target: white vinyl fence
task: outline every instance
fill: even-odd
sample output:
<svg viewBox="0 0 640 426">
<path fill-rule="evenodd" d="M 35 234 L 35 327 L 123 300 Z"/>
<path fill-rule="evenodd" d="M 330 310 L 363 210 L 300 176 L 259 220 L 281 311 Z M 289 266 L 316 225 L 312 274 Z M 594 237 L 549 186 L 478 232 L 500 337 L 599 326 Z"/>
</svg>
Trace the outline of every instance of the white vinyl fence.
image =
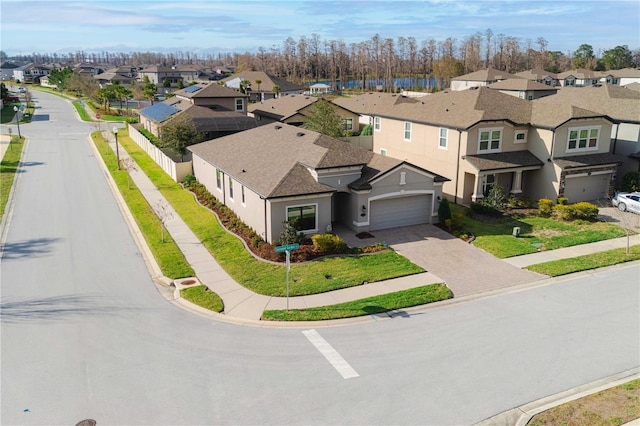
<svg viewBox="0 0 640 426">
<path fill-rule="evenodd" d="M 193 173 L 192 161 L 181 162 L 177 163 L 164 153 L 157 147 L 150 142 L 145 136 L 132 126 L 128 125 L 129 136 L 173 179 L 177 182 L 181 182 L 184 181 L 186 175 Z"/>
</svg>

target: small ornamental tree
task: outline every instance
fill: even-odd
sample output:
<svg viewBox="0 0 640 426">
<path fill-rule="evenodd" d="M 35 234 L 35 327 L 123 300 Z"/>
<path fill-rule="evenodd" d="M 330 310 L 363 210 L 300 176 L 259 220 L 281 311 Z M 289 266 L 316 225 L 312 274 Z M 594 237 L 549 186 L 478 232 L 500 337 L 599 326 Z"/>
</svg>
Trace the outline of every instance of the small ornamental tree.
<svg viewBox="0 0 640 426">
<path fill-rule="evenodd" d="M 182 160 L 186 152 L 186 147 L 200 142 L 203 136 L 197 129 L 195 123 L 191 117 L 184 113 L 180 113 L 169 121 L 167 124 L 162 127 L 160 137 L 160 143 L 162 147 L 169 148 L 181 155 Z"/>
<path fill-rule="evenodd" d="M 304 120 L 304 124 L 305 128 L 318 132 L 331 137 L 338 138 L 344 136 L 344 119 L 337 114 L 337 109 L 329 102 L 323 99 L 314 102 L 312 111 Z"/>
<path fill-rule="evenodd" d="M 446 224 L 447 222 L 446 221 L 452 219 L 452 215 L 450 206 L 448 200 L 444 197 L 440 202 L 438 208 L 438 216 L 440 223 Z"/>
</svg>

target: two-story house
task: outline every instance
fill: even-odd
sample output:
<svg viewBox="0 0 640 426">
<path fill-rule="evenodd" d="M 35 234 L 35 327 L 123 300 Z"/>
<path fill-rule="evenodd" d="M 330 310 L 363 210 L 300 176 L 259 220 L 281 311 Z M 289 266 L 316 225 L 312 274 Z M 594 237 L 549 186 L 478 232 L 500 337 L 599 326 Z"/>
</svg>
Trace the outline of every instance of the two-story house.
<svg viewBox="0 0 640 426">
<path fill-rule="evenodd" d="M 304 93 L 304 87 L 300 85 L 287 81 L 286 79 L 274 76 L 261 71 L 242 71 L 242 72 L 234 74 L 221 80 L 226 86 L 240 91 L 243 87 L 243 85 L 247 85 L 247 92 L 252 102 L 265 100 L 275 98 L 281 96 L 297 94 L 300 95 Z"/>
<path fill-rule="evenodd" d="M 520 77 L 510 73 L 492 68 L 488 68 L 486 69 L 480 70 L 460 76 L 452 78 L 450 87 L 452 91 L 461 91 L 476 87 L 488 86 L 488 85 L 508 79 L 520 78 Z"/>
<path fill-rule="evenodd" d="M 609 153 L 613 120 L 604 114 L 583 109 L 570 104 L 553 101 L 554 95 L 529 102 L 485 87 L 470 90 L 441 92 L 412 102 L 408 100 L 388 108 L 374 110 L 374 152 L 411 162 L 452 179 L 444 185 L 443 191 L 457 203 L 469 203 L 484 198 L 494 184 L 500 184 L 511 194 L 535 200 L 545 197 L 554 199 L 560 196 L 568 196 L 571 202 L 595 199 L 612 193 L 619 158 Z"/>
<path fill-rule="evenodd" d="M 203 133 L 206 139 L 211 139 L 253 128 L 257 126 L 256 119 L 247 115 L 247 96 L 232 89 L 227 88 L 216 83 L 212 82 L 193 85 L 175 92 L 173 97 L 145 108 L 139 112 L 140 122 L 144 128 L 159 137 L 163 125 L 169 120 L 178 114 L 185 113 L 193 119 L 199 132 Z"/>
</svg>

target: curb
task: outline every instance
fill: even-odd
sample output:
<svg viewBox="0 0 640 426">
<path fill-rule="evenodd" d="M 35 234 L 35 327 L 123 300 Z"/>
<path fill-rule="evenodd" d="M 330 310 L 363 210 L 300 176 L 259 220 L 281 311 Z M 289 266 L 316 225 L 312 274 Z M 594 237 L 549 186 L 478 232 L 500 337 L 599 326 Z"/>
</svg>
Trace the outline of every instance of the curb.
<svg viewBox="0 0 640 426">
<path fill-rule="evenodd" d="M 535 415 L 555 407 L 616 386 L 638 378 L 640 378 L 640 366 L 632 369 L 585 384 L 520 406 L 499 414 L 475 424 L 474 426 L 526 426 Z"/>
<path fill-rule="evenodd" d="M 15 192 L 20 180 L 20 176 L 22 169 L 23 162 L 22 161 L 28 149 L 29 139 L 25 134 L 24 139 L 24 143 L 20 158 L 19 158 L 14 179 L 11 187 L 0 226 L 0 260 L 3 256 L 5 243 L 13 214 L 15 198 Z"/>
</svg>

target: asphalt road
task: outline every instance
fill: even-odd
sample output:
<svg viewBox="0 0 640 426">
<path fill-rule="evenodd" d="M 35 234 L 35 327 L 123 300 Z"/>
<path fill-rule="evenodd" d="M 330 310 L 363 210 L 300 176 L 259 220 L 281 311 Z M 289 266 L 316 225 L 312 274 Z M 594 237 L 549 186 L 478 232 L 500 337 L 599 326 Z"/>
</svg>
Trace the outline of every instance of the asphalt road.
<svg viewBox="0 0 640 426">
<path fill-rule="evenodd" d="M 384 424 L 469 425 L 511 408 L 607 376 L 640 366 L 640 294 L 637 265 L 611 269 L 544 286 L 437 308 L 429 308 L 375 323 L 315 329 L 328 345 L 316 347 L 300 329 L 266 329 L 220 323 L 183 310 L 162 298 L 153 284 L 86 137 L 92 127 L 77 121 L 69 104 L 48 94 L 35 94 L 48 118 L 23 127 L 30 137 L 1 262 L 1 369 L 0 424 L 5 425 L 72 425 L 85 418 L 96 419 L 99 425 L 292 424 Z M 346 367 L 357 373 L 353 378 L 342 378 Z"/>
</svg>

